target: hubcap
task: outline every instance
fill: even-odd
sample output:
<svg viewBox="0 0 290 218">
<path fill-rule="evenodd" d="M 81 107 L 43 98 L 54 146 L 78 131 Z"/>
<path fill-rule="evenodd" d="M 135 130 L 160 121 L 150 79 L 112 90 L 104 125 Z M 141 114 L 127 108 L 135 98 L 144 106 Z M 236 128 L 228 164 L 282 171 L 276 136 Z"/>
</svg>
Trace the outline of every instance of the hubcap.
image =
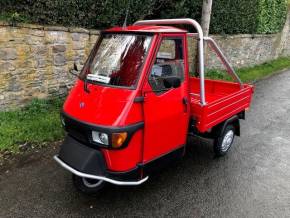
<svg viewBox="0 0 290 218">
<path fill-rule="evenodd" d="M 84 185 L 89 188 L 93 188 L 97 187 L 103 183 L 103 180 L 99 180 L 84 178 L 82 178 L 83 182 Z"/>
<path fill-rule="evenodd" d="M 227 151 L 231 145 L 233 141 L 234 136 L 234 132 L 233 130 L 229 130 L 225 135 L 223 140 L 222 142 L 222 146 L 221 150 L 223 151 Z"/>
</svg>

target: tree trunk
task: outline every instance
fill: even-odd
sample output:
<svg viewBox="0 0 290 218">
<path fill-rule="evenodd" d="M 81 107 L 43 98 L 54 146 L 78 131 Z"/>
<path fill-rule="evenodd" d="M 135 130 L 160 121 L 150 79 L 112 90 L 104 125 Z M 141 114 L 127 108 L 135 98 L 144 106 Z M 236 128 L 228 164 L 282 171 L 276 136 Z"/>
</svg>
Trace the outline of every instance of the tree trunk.
<svg viewBox="0 0 290 218">
<path fill-rule="evenodd" d="M 201 25 L 204 33 L 204 36 L 208 36 L 209 32 L 210 22 L 212 6 L 212 1 L 214 0 L 203 0 L 202 15 Z"/>
</svg>

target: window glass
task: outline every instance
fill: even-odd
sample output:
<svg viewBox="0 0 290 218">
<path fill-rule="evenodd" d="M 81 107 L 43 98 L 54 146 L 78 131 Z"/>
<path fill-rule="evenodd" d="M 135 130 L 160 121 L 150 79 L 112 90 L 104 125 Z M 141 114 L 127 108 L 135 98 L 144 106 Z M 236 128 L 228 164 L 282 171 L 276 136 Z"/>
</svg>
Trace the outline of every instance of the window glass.
<svg viewBox="0 0 290 218">
<path fill-rule="evenodd" d="M 80 79 L 85 79 L 89 82 L 93 82 L 97 83 L 106 84 L 113 86 L 134 87 L 138 81 L 140 68 L 144 62 L 152 37 L 150 36 L 122 34 L 104 34 L 101 39 L 99 46 L 92 53 L 88 62 L 83 70 L 80 75 Z"/>
<path fill-rule="evenodd" d="M 154 92 L 158 93 L 162 93 L 168 90 L 164 84 L 164 80 L 169 77 L 179 77 L 182 83 L 184 80 L 184 68 L 183 45 L 183 40 L 180 38 L 164 38 L 161 43 L 155 60 L 150 73 L 149 78 L 149 82 Z"/>
</svg>

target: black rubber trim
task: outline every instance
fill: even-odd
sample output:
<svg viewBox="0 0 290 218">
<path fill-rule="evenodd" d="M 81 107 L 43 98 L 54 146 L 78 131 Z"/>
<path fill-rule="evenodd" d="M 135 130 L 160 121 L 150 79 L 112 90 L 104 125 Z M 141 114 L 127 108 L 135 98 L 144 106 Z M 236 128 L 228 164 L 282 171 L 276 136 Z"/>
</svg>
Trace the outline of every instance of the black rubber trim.
<svg viewBox="0 0 290 218">
<path fill-rule="evenodd" d="M 143 170 L 143 178 L 150 175 L 150 174 L 158 172 L 174 162 L 179 160 L 184 156 L 185 150 L 185 145 L 182 145 L 182 146 L 162 156 L 148 162 L 144 164 L 138 164 L 137 167 L 132 170 L 124 172 L 112 172 L 108 171 L 107 174 L 109 178 L 115 179 L 123 181 L 137 180 L 142 179 L 141 177 L 141 173 Z"/>
<path fill-rule="evenodd" d="M 135 97 L 134 102 L 135 103 L 143 103 L 144 101 L 144 97 L 142 96 L 138 97 Z"/>
<path fill-rule="evenodd" d="M 62 110 L 61 115 L 65 124 L 65 129 L 68 133 L 70 135 L 80 141 L 92 147 L 96 146 L 108 149 L 112 149 L 116 150 L 125 148 L 129 144 L 130 140 L 135 132 L 140 129 L 144 128 L 144 122 L 140 122 L 130 125 L 122 127 L 117 127 L 107 126 L 97 125 L 79 120 L 75 118 L 74 118 L 63 111 Z M 109 146 L 94 142 L 92 139 L 92 130 L 107 133 L 109 137 L 109 142 L 111 142 L 112 137 L 112 133 L 125 132 L 127 132 L 128 136 L 123 144 L 120 148 L 112 148 L 110 144 Z"/>
<path fill-rule="evenodd" d="M 134 169 L 127 171 L 119 172 L 107 171 L 107 176 L 108 178 L 120 181 L 134 181 L 142 179 L 141 176 L 141 168 L 139 167 L 135 167 Z"/>
<path fill-rule="evenodd" d="M 239 119 L 238 115 L 234 115 L 234 116 L 226 120 L 222 125 L 220 129 L 219 136 L 221 136 L 224 132 L 225 129 L 228 124 L 232 123 L 237 120 L 239 120 Z"/>
<path fill-rule="evenodd" d="M 139 164 L 138 166 L 143 169 L 143 176 L 146 176 L 159 171 L 163 169 L 175 161 L 179 160 L 184 156 L 185 152 L 185 145 L 183 145 L 178 148 L 162 156 L 148 162 L 144 164 Z"/>
<path fill-rule="evenodd" d="M 107 175 L 106 174 L 106 164 L 103 156 L 101 152 L 95 149 L 88 147 L 69 136 L 66 136 L 65 139 L 60 148 L 59 154 L 59 158 L 71 167 L 81 172 L 88 174 L 103 176 Z"/>
</svg>

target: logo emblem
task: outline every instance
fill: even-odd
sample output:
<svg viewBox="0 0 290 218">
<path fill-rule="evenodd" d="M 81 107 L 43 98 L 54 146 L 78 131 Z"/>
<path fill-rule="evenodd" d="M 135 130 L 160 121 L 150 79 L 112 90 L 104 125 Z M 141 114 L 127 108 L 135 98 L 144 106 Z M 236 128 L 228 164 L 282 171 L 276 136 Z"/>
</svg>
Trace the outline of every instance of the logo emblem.
<svg viewBox="0 0 290 218">
<path fill-rule="evenodd" d="M 84 108 L 85 107 L 85 103 L 83 102 L 80 103 L 80 108 Z"/>
</svg>

